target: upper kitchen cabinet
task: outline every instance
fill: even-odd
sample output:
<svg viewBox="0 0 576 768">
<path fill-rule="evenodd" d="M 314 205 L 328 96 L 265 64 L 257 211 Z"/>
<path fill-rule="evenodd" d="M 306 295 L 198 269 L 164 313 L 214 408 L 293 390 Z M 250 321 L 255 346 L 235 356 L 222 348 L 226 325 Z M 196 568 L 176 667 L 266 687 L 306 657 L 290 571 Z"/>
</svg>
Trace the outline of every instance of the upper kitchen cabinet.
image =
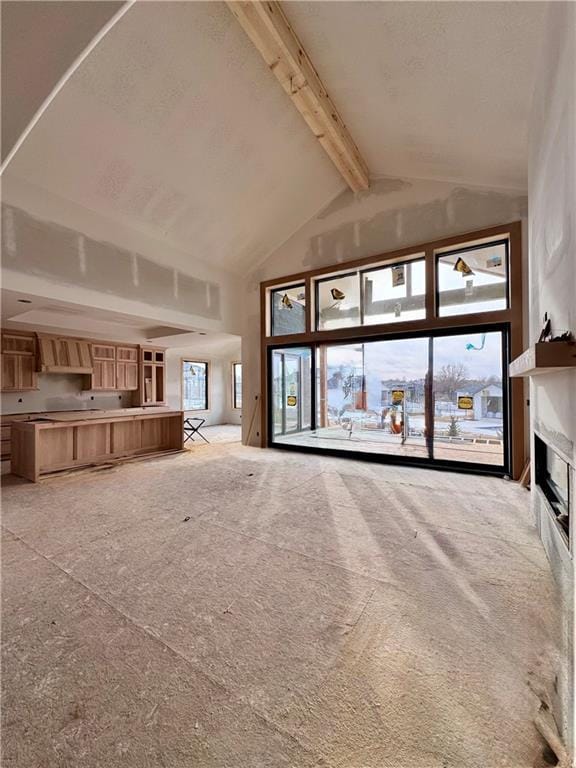
<svg viewBox="0 0 576 768">
<path fill-rule="evenodd" d="M 88 389 L 93 390 L 124 391 L 138 390 L 138 347 L 125 345 L 122 346 L 101 342 L 91 344 L 93 363 L 93 370 L 88 383 Z"/>
<path fill-rule="evenodd" d="M 117 389 L 125 391 L 138 390 L 138 375 L 139 371 L 138 360 L 138 347 L 118 346 L 116 350 L 116 375 Z"/>
<path fill-rule="evenodd" d="M 140 347 L 140 405 L 164 405 L 166 401 L 166 370 L 165 366 L 166 352 L 165 348 L 145 347 Z"/>
<path fill-rule="evenodd" d="M 38 390 L 36 367 L 36 334 L 5 331 L 1 336 L 1 392 L 14 392 Z"/>
</svg>

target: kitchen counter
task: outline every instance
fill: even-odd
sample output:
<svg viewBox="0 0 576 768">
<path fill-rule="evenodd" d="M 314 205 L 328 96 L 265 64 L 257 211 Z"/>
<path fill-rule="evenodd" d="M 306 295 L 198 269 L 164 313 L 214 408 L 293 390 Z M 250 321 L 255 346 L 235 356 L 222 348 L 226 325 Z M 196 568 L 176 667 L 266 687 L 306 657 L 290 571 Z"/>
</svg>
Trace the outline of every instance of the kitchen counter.
<svg viewBox="0 0 576 768">
<path fill-rule="evenodd" d="M 149 406 L 147 407 L 136 407 L 112 409 L 91 409 L 58 411 L 46 412 L 47 411 L 9 414 L 1 414 L 0 419 L 0 455 L 4 466 L 11 459 L 12 447 L 11 437 L 12 433 L 12 426 L 16 423 L 41 419 L 45 421 L 63 421 L 105 418 L 119 418 L 124 416 L 145 413 L 162 413 L 172 411 L 168 406 Z"/>
<path fill-rule="evenodd" d="M 98 420 L 103 419 L 113 419 L 146 414 L 147 415 L 155 415 L 161 413 L 175 413 L 174 410 L 168 407 L 156 406 L 150 407 L 137 407 L 107 410 L 74 411 L 39 414 L 33 417 L 34 420 L 66 422 L 71 421 Z"/>
<path fill-rule="evenodd" d="M 120 461 L 127 458 L 183 450 L 183 412 L 164 407 L 118 409 L 107 411 L 66 412 L 57 414 L 40 414 L 25 421 L 13 421 L 12 426 L 12 472 L 35 482 L 45 476 L 58 471 Z"/>
</svg>

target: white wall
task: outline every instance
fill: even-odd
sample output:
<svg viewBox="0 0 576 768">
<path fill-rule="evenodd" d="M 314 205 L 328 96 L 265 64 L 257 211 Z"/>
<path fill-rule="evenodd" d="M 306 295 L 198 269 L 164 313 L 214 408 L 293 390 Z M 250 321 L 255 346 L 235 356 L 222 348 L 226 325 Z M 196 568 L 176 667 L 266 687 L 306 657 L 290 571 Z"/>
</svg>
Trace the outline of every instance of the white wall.
<svg viewBox="0 0 576 768">
<path fill-rule="evenodd" d="M 191 411 L 186 414 L 206 419 L 206 425 L 229 424 L 241 424 L 241 411 L 233 408 L 232 393 L 232 363 L 240 361 L 240 346 L 238 342 L 238 351 L 233 354 L 228 354 L 221 356 L 208 355 L 204 352 L 188 348 L 171 349 L 167 351 L 167 401 L 169 406 L 176 409 L 182 409 L 182 382 L 181 369 L 182 359 L 205 361 L 209 363 L 209 409 L 205 411 Z"/>
<path fill-rule="evenodd" d="M 349 191 L 344 192 L 292 236 L 249 276 L 246 286 L 242 347 L 244 366 L 244 401 L 246 409 L 260 392 L 260 328 L 259 283 L 264 280 L 386 252 L 448 236 L 524 219 L 527 215 L 527 198 L 522 192 L 494 190 L 429 180 L 387 178 L 372 182 L 370 191 L 354 195 Z M 258 417 L 251 433 L 250 443 L 258 446 L 260 425 Z M 250 418 L 248 412 L 243 424 L 243 440 L 247 442 Z"/>
<path fill-rule="evenodd" d="M 576 3 L 550 3 L 547 35 L 541 53 L 531 121 L 529 178 L 530 336 L 532 343 L 537 340 L 545 311 L 550 314 L 554 333 L 570 330 L 576 336 Z M 563 652 L 558 677 L 557 717 L 569 748 L 574 751 L 574 602 L 573 563 L 552 521 L 540 491 L 533 484 L 532 494 L 536 519 L 564 604 Z M 533 425 L 550 445 L 576 468 L 576 370 L 539 376 L 531 381 L 531 416 Z M 573 510 L 576 497 L 572 489 Z"/>
</svg>

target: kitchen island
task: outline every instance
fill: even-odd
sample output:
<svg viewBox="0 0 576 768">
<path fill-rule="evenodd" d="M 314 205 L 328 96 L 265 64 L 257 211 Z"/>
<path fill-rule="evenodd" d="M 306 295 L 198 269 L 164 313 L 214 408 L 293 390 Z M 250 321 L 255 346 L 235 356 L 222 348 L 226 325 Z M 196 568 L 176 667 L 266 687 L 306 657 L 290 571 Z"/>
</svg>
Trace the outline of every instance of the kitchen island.
<svg viewBox="0 0 576 768">
<path fill-rule="evenodd" d="M 122 409 L 111 411 L 99 411 L 51 414 L 47 413 L 26 421 L 19 421 L 12 424 L 12 455 L 11 468 L 12 473 L 36 482 L 43 477 L 56 472 L 89 466 L 118 462 L 128 458 L 183 450 L 183 412 L 158 407 L 150 409 L 144 408 Z"/>
</svg>

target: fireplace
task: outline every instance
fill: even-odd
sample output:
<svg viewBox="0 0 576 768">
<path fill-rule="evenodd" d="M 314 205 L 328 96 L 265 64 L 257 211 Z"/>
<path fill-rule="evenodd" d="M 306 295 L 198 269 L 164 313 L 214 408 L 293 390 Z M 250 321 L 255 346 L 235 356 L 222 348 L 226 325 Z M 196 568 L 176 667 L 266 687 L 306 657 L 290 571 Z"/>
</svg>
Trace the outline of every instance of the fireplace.
<svg viewBox="0 0 576 768">
<path fill-rule="evenodd" d="M 572 480 L 570 464 L 557 452 L 539 436 L 535 434 L 535 482 L 544 495 L 567 544 L 569 544 L 571 503 L 571 484 Z"/>
</svg>

